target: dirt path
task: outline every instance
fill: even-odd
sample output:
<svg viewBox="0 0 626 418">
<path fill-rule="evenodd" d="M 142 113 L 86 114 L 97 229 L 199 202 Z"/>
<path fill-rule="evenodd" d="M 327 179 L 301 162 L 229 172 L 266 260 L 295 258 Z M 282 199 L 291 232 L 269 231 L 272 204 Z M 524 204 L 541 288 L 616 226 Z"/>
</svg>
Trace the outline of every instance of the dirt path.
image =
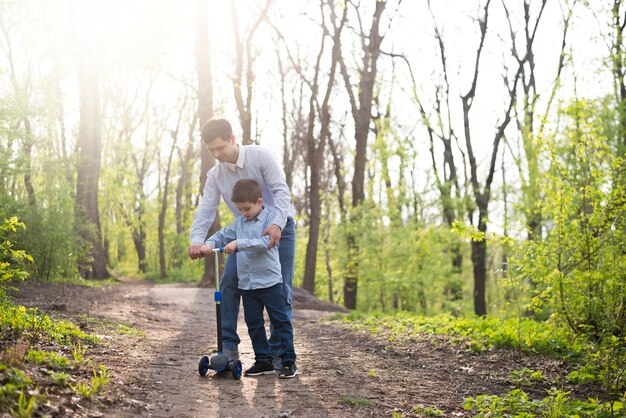
<svg viewBox="0 0 626 418">
<path fill-rule="evenodd" d="M 87 414 L 96 416 L 213 417 L 336 417 L 392 416 L 394 411 L 409 416 L 421 416 L 413 410 L 418 405 L 435 407 L 445 412 L 445 416 L 471 416 L 462 409 L 463 398 L 485 393 L 498 394 L 513 389 L 508 379 L 510 371 L 534 367 L 539 360 L 544 374 L 557 373 L 560 365 L 510 352 L 474 353 L 449 346 L 444 340 L 431 337 L 403 346 L 393 348 L 362 333 L 357 333 L 342 326 L 320 323 L 320 318 L 330 313 L 306 308 L 325 308 L 313 299 L 294 301 L 294 325 L 299 374 L 296 379 L 282 380 L 273 375 L 235 380 L 228 374 L 216 374 L 211 371 L 204 377 L 198 376 L 197 365 L 200 357 L 216 347 L 213 289 L 167 285 L 151 285 L 132 281 L 125 284 L 98 289 L 73 287 L 64 290 L 65 295 L 57 303 L 61 314 L 86 313 L 91 317 L 127 324 L 143 332 L 143 336 L 108 333 L 102 337 L 109 343 L 90 350 L 90 355 L 109 369 L 114 378 L 107 388 L 105 405 L 95 405 Z M 44 307 L 63 292 L 60 287 L 33 288 L 22 290 L 16 301 L 25 305 Z M 242 341 L 240 348 L 244 368 L 253 363 L 253 354 L 241 313 L 238 327 Z M 373 401 L 372 406 L 355 406 L 340 401 L 341 397 L 354 400 L 360 397 Z M 544 388 L 534 388 L 541 394 Z"/>
</svg>

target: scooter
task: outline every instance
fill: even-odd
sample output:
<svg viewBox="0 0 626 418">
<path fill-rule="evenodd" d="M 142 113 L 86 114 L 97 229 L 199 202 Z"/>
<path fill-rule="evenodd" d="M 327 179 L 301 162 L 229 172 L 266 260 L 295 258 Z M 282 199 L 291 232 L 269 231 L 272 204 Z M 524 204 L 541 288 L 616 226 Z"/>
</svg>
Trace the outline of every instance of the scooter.
<svg viewBox="0 0 626 418">
<path fill-rule="evenodd" d="M 198 367 L 199 376 L 205 376 L 209 369 L 218 372 L 225 372 L 230 371 L 234 379 L 239 380 L 242 374 L 242 364 L 240 360 L 231 361 L 226 354 L 223 353 L 222 341 L 221 318 L 221 298 L 219 272 L 218 266 L 219 260 L 219 253 L 223 253 L 223 248 L 212 249 L 215 259 L 214 265 L 215 265 L 216 290 L 214 293 L 214 298 L 216 306 L 217 330 L 217 343 L 218 341 L 217 353 L 210 358 L 204 355 L 200 360 Z"/>
</svg>

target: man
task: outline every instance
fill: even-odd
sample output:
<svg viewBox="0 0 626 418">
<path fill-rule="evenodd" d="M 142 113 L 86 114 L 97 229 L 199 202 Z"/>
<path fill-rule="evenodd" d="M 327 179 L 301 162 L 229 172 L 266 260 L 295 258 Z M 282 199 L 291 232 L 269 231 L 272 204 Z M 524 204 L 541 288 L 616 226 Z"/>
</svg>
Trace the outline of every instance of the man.
<svg viewBox="0 0 626 418">
<path fill-rule="evenodd" d="M 201 129 L 202 140 L 218 163 L 209 171 L 200 203 L 195 213 L 190 235 L 189 256 L 193 259 L 204 257 L 201 249 L 207 237 L 207 233 L 214 220 L 221 196 L 235 217 L 239 216 L 239 211 L 231 200 L 231 192 L 236 182 L 241 179 L 253 179 L 261 186 L 264 204 L 274 215 L 271 224 L 262 234 L 270 237 L 269 249 L 278 244 L 286 311 L 291 321 L 292 315 L 291 301 L 295 258 L 295 225 L 293 218 L 295 212 L 291 200 L 290 192 L 278 163 L 269 150 L 256 145 L 242 146 L 237 143 L 230 124 L 226 119 L 212 118 Z M 221 282 L 222 336 L 224 353 L 232 360 L 239 359 L 238 346 L 240 340 L 237 334 L 237 320 L 239 312 L 241 293 L 238 288 L 236 253 L 228 256 Z M 281 344 L 280 337 L 272 331 L 269 341 L 276 366 L 280 369 L 279 357 Z"/>
</svg>

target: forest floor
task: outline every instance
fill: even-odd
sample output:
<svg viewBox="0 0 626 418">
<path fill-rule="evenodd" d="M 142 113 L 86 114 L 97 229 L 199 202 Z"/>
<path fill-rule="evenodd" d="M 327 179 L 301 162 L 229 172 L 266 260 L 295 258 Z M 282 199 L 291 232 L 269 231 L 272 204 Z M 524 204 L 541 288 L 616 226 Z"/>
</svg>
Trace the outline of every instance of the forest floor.
<svg viewBox="0 0 626 418">
<path fill-rule="evenodd" d="M 449 343 L 444 337 L 428 336 L 400 344 L 391 344 L 382 337 L 373 337 L 363 331 L 356 331 L 339 321 L 328 322 L 322 319 L 342 309 L 319 300 L 299 288 L 294 295 L 294 326 L 299 375 L 294 379 L 282 380 L 273 375 L 235 380 L 229 373 L 217 374 L 212 371 L 202 378 L 197 371 L 198 359 L 216 348 L 215 315 L 212 289 L 193 287 L 189 285 L 157 285 L 127 278 L 120 284 L 98 288 L 73 286 L 23 284 L 15 297 L 16 303 L 46 311 L 54 303 L 48 315 L 72 320 L 89 332 L 100 336 L 105 343 L 90 348 L 87 354 L 96 364 L 105 364 L 112 378 L 97 401 L 82 402 L 72 413 L 77 416 L 156 417 L 353 417 L 427 416 L 416 412 L 415 406 L 438 408 L 446 416 L 472 416 L 461 407 L 465 398 L 485 394 L 503 394 L 515 388 L 510 372 L 526 368 L 542 371 L 550 382 L 566 373 L 560 361 L 504 350 L 496 350 L 477 353 Z M 253 354 L 241 312 L 238 329 L 242 340 L 240 348 L 244 369 L 253 363 Z M 550 385 L 537 383 L 523 389 L 531 396 L 542 399 Z M 141 332 L 120 333 L 100 324 L 123 323 Z"/>
</svg>

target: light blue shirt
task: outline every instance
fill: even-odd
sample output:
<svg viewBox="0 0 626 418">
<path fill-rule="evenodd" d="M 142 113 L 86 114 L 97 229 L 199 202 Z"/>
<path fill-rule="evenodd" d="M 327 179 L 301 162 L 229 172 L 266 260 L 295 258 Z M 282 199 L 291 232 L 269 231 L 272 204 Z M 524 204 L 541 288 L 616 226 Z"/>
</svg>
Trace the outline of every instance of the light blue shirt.
<svg viewBox="0 0 626 418">
<path fill-rule="evenodd" d="M 238 159 L 235 164 L 218 162 L 208 173 L 202 197 L 198 207 L 194 214 L 194 219 L 190 233 L 190 244 L 199 244 L 204 243 L 207 233 L 213 222 L 218 208 L 221 196 L 235 217 L 239 216 L 239 212 L 231 200 L 232 188 L 239 179 L 251 179 L 256 181 L 261 188 L 264 206 L 272 212 L 274 216 L 268 224 L 276 224 L 283 230 L 288 217 L 293 217 L 295 212 L 291 200 L 291 195 L 283 174 L 275 158 L 268 149 L 255 145 L 239 146 L 239 152 Z"/>
<path fill-rule="evenodd" d="M 268 288 L 282 282 L 281 268 L 277 245 L 268 250 L 270 235 L 262 237 L 262 233 L 272 222 L 274 218 L 272 213 L 264 208 L 255 218 L 251 219 L 240 216 L 227 226 L 210 237 L 206 242 L 214 248 L 223 247 L 236 239 L 238 249 L 237 258 L 237 272 L 239 280 L 238 285 L 239 289 L 246 290 Z"/>
</svg>

